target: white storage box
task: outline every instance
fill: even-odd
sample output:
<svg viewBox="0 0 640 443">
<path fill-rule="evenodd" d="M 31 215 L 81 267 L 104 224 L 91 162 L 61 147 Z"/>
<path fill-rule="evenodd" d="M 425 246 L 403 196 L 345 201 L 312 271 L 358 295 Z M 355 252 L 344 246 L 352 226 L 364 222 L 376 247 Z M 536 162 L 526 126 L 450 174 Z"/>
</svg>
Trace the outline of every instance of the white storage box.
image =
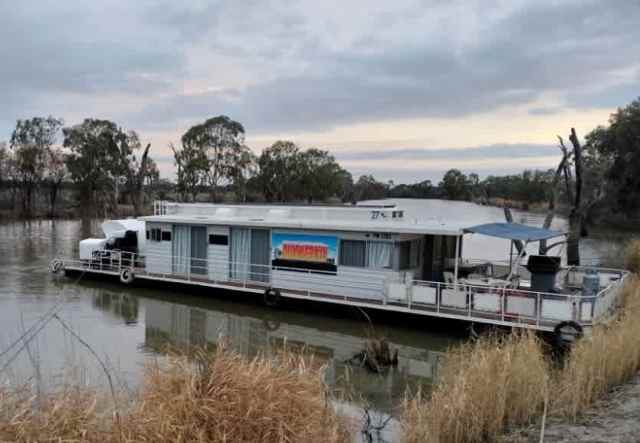
<svg viewBox="0 0 640 443">
<path fill-rule="evenodd" d="M 81 260 L 88 260 L 92 258 L 93 251 L 104 249 L 106 243 L 106 239 L 102 238 L 103 239 L 93 238 L 90 238 L 79 241 L 79 256 Z"/>
</svg>

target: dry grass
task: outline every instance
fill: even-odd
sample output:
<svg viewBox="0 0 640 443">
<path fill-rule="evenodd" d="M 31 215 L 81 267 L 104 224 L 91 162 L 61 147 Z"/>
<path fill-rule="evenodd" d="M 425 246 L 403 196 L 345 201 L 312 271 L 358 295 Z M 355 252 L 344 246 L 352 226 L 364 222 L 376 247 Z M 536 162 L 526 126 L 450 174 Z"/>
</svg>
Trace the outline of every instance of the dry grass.
<svg viewBox="0 0 640 443">
<path fill-rule="evenodd" d="M 549 369 L 538 339 L 532 333 L 521 333 L 501 338 L 495 337 L 481 340 L 474 344 L 463 345 L 448 352 L 438 383 L 428 400 L 419 395 L 405 402 L 403 419 L 406 442 L 427 442 L 446 443 L 491 441 L 507 427 L 524 424 L 537 417 L 543 406 L 548 384 L 547 379 Z"/>
<path fill-rule="evenodd" d="M 258 358 L 248 361 L 234 353 L 224 351 L 214 356 L 202 354 L 194 361 L 185 357 L 172 357 L 167 365 L 155 364 L 147 368 L 143 387 L 120 414 L 120 423 L 116 420 L 110 399 L 87 389 L 71 388 L 49 395 L 38 404 L 30 389 L 0 391 L 0 441 L 11 441 L 166 442 L 184 441 L 195 442 L 297 442 L 307 441 L 342 442 L 349 440 L 345 424 L 335 413 L 329 401 L 320 370 L 308 368 L 300 358 L 293 357 L 277 361 Z"/>
<path fill-rule="evenodd" d="M 114 432 L 115 417 L 113 412 L 111 399 L 89 388 L 65 386 L 55 393 L 38 398 L 30 387 L 24 386 L 17 389 L 1 389 L 0 394 L 0 441 L 25 442 L 62 441 L 119 441 Z"/>
<path fill-rule="evenodd" d="M 623 290 L 622 315 L 611 324 L 595 328 L 591 337 L 580 341 L 573 350 L 564 367 L 555 377 L 554 386 L 555 397 L 552 405 L 554 413 L 575 419 L 584 409 L 590 406 L 613 387 L 629 380 L 640 368 L 640 299 L 640 280 L 634 275 L 627 283 Z"/>
<path fill-rule="evenodd" d="M 640 274 L 640 239 L 634 239 L 629 242 L 626 250 L 625 257 L 625 268 L 632 272 L 636 274 Z"/>
<path fill-rule="evenodd" d="M 549 363 L 538 341 L 531 334 L 514 334 L 501 341 L 495 338 L 486 339 L 449 351 L 438 384 L 429 399 L 419 395 L 405 402 L 403 417 L 406 442 L 429 442 L 446 443 L 494 441 L 509 428 L 539 419 L 545 402 L 545 394 L 549 393 L 549 409 L 551 414 L 574 419 L 613 387 L 629 380 L 640 368 L 640 276 L 631 276 L 623 289 L 621 314 L 614 322 L 594 329 L 590 337 L 586 337 L 575 346 L 562 368 L 556 368 Z"/>
</svg>

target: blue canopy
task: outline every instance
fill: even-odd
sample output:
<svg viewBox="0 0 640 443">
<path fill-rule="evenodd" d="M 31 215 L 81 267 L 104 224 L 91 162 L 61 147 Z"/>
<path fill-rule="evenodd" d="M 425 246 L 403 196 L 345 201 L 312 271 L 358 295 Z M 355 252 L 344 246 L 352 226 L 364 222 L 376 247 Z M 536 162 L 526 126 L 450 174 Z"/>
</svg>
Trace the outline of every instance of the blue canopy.
<svg viewBox="0 0 640 443">
<path fill-rule="evenodd" d="M 504 223 L 491 223 L 479 225 L 464 229 L 464 232 L 471 233 L 477 233 L 489 236 L 513 240 L 525 241 L 526 242 L 544 240 L 565 235 L 564 233 L 557 231 L 514 223 Z"/>
</svg>

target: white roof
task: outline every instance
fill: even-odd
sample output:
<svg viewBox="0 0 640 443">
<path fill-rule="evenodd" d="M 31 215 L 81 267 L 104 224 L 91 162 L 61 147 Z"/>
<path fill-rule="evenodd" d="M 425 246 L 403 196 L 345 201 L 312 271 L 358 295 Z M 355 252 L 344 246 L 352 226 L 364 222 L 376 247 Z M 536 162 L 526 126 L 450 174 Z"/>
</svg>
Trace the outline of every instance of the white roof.
<svg viewBox="0 0 640 443">
<path fill-rule="evenodd" d="M 190 224 L 274 228 L 391 233 L 446 235 L 461 235 L 466 226 L 437 217 L 425 219 L 417 219 L 401 207 L 386 206 L 293 206 L 249 205 L 229 205 L 166 203 L 164 215 L 140 217 L 143 221 L 178 224 L 183 223 Z M 400 211 L 404 212 L 400 219 Z"/>
<path fill-rule="evenodd" d="M 108 220 L 103 222 L 101 226 L 106 238 L 123 238 L 127 230 L 137 231 L 138 235 L 137 237 L 138 241 L 138 247 L 143 249 L 146 239 L 144 222 L 136 219 L 123 219 L 119 220 Z"/>
</svg>

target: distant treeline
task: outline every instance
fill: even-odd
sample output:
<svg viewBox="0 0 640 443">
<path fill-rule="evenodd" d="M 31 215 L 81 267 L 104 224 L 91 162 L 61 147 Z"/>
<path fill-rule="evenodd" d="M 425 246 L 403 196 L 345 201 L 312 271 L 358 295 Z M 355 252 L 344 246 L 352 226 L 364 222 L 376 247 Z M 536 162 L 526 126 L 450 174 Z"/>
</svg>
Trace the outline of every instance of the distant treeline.
<svg viewBox="0 0 640 443">
<path fill-rule="evenodd" d="M 410 185 L 379 181 L 369 174 L 356 179 L 325 150 L 315 148 L 303 149 L 290 141 L 278 141 L 257 155 L 245 144 L 245 129 L 242 124 L 224 116 L 218 116 L 191 127 L 181 136 L 179 146 L 171 145 L 177 170 L 175 182 L 161 179 L 149 145 L 144 146 L 136 132 L 124 129 L 112 121 L 88 119 L 77 125 L 65 127 L 63 121 L 52 117 L 18 120 L 10 140 L 0 144 L 0 210 L 25 217 L 69 215 L 103 216 L 114 215 L 126 204 L 130 207 L 129 216 L 145 213 L 153 199 L 175 199 L 185 201 L 203 201 L 336 203 L 385 198 L 441 198 L 489 203 L 504 201 L 525 206 L 547 202 L 552 196 L 561 203 L 571 189 L 561 189 L 554 168 L 546 171 L 526 170 L 519 174 L 481 178 L 475 173 L 465 174 L 456 169 L 448 170 L 438 184 L 425 180 Z M 640 207 L 640 99 L 612 114 L 608 126 L 598 127 L 586 135 L 582 151 L 583 183 L 581 190 L 593 211 L 613 210 L 630 216 L 637 214 Z M 562 182 L 571 183 L 573 176 Z"/>
</svg>

